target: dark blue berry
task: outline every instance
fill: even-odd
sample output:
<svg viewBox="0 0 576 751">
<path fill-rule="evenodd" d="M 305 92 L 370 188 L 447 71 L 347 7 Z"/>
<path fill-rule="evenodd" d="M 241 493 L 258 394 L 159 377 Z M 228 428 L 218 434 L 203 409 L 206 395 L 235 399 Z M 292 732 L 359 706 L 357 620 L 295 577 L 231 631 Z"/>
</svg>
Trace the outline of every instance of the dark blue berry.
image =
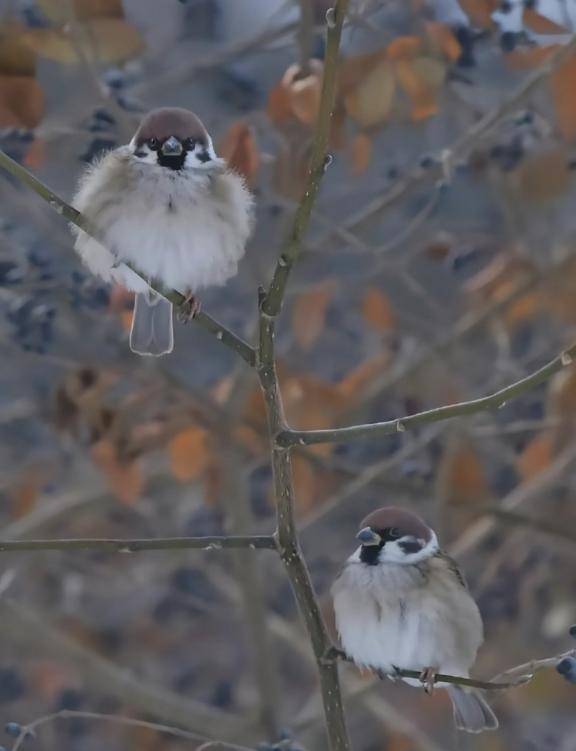
<svg viewBox="0 0 576 751">
<path fill-rule="evenodd" d="M 0 669 L 0 703 L 7 702 L 11 702 L 20 699 L 23 695 L 25 691 L 25 686 L 24 682 L 17 671 L 11 668 L 7 668 L 3 669 Z"/>
<path fill-rule="evenodd" d="M 19 723 L 15 722 L 8 722 L 5 726 L 5 733 L 10 736 L 15 738 L 19 737 L 22 731 L 22 727 Z"/>
<path fill-rule="evenodd" d="M 570 636 L 576 639 L 576 624 L 570 627 L 569 632 Z"/>
<path fill-rule="evenodd" d="M 565 657 L 557 663 L 556 668 L 557 672 L 561 675 L 568 681 L 571 683 L 576 684 L 576 658 L 572 657 Z"/>
</svg>

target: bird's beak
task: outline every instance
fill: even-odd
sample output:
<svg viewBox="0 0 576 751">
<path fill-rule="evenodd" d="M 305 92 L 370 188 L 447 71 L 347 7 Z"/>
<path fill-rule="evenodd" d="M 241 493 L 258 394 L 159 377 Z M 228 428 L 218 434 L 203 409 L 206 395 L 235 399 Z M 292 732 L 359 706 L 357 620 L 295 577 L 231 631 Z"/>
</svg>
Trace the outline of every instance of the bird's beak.
<svg viewBox="0 0 576 751">
<path fill-rule="evenodd" d="M 379 545 L 382 540 L 381 536 L 374 531 L 369 527 L 365 527 L 358 532 L 356 536 L 363 546 L 372 546 Z"/>
<path fill-rule="evenodd" d="M 183 151 L 183 147 L 181 142 L 176 138 L 174 136 L 170 136 L 163 144 L 161 148 L 161 153 L 165 156 L 177 156 L 181 155 Z"/>
</svg>

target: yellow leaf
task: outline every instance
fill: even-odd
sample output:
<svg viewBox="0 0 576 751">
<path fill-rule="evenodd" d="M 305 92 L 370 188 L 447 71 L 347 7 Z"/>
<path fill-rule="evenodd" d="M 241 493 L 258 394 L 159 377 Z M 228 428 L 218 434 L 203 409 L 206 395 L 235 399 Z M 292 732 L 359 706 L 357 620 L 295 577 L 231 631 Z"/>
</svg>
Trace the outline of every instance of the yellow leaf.
<svg viewBox="0 0 576 751">
<path fill-rule="evenodd" d="M 142 52 L 143 42 L 137 30 L 123 19 L 113 18 L 96 18 L 77 24 L 78 42 L 82 47 L 87 57 L 101 63 L 121 63 L 136 56 Z M 79 62 L 79 58 L 67 32 L 63 30 L 53 29 L 31 29 L 23 36 L 28 47 L 41 56 L 65 64 L 75 64 Z"/>
<path fill-rule="evenodd" d="M 91 457 L 103 474 L 111 490 L 119 501 L 127 505 L 133 505 L 141 495 L 144 485 L 144 480 L 139 463 L 135 461 L 121 461 L 118 457 L 115 447 L 110 441 L 103 439 L 91 446 Z"/>
<path fill-rule="evenodd" d="M 200 426 L 195 425 L 180 432 L 172 438 L 168 446 L 171 470 L 175 477 L 183 482 L 196 479 L 205 471 L 210 462 L 211 454 L 208 439 L 208 432 Z"/>
<path fill-rule="evenodd" d="M 33 128 L 37 126 L 41 120 L 44 108 L 44 93 L 34 77 L 12 76 L 0 76 L 0 127 L 20 127 Z"/>
<path fill-rule="evenodd" d="M 571 142 L 576 139 L 576 89 L 575 85 L 576 77 L 576 55 L 572 55 L 564 64 L 559 67 L 552 73 L 551 80 L 552 95 L 554 103 L 558 125 L 561 135 L 566 141 Z"/>
<path fill-rule="evenodd" d="M 373 127 L 386 121 L 391 113 L 396 87 L 395 79 L 391 63 L 387 61 L 382 61 L 375 67 L 345 96 L 344 103 L 347 112 L 360 126 L 368 128 Z"/>
<path fill-rule="evenodd" d="M 324 329 L 327 307 L 336 289 L 336 284 L 333 279 L 319 284 L 298 296 L 293 307 L 292 318 L 292 328 L 295 339 L 303 350 L 308 350 L 316 341 Z"/>
<path fill-rule="evenodd" d="M 231 125 L 220 144 L 219 153 L 227 162 L 229 166 L 244 177 L 249 185 L 253 186 L 260 164 L 260 155 L 251 129 L 248 124 L 239 120 Z"/>
<path fill-rule="evenodd" d="M 100 17 L 114 17 L 123 18 L 123 13 L 122 0 L 69 0 L 36 0 L 38 5 L 48 19 L 57 24 L 65 24 L 71 20 L 70 16 L 72 11 L 74 18 L 82 20 L 89 18 Z"/>
<path fill-rule="evenodd" d="M 382 331 L 389 331 L 394 328 L 395 322 L 394 315 L 388 297 L 382 292 L 374 287 L 369 288 L 364 297 L 362 307 L 363 317 L 373 326 Z"/>
<path fill-rule="evenodd" d="M 373 143 L 371 137 L 364 133 L 358 133 L 352 142 L 350 149 L 350 153 L 352 164 L 352 171 L 354 175 L 361 175 L 368 168 L 372 154 L 373 148 Z"/>
</svg>

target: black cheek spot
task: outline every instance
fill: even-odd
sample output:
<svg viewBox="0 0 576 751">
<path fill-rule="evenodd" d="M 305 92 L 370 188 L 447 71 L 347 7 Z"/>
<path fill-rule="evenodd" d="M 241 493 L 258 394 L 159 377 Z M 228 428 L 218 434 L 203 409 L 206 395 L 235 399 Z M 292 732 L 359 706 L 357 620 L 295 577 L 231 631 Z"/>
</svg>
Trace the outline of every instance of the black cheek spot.
<svg viewBox="0 0 576 751">
<path fill-rule="evenodd" d="M 209 162 L 211 158 L 210 156 L 206 150 L 199 152 L 197 155 L 198 160 L 203 163 Z"/>
<path fill-rule="evenodd" d="M 412 554 L 420 552 L 422 550 L 422 546 L 419 542 L 413 541 L 404 541 L 399 543 L 399 545 L 406 554 Z"/>
<path fill-rule="evenodd" d="M 139 149 L 134 152 L 134 155 L 139 158 L 143 158 L 146 156 L 146 152 L 140 149 Z"/>
</svg>

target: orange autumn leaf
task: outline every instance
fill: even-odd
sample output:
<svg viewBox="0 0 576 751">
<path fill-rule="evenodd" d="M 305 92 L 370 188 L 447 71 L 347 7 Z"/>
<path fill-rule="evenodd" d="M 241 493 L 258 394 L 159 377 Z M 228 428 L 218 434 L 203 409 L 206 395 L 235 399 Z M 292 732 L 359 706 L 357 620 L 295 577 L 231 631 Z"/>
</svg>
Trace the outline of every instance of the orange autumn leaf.
<svg viewBox="0 0 576 751">
<path fill-rule="evenodd" d="M 448 60 L 455 62 L 459 59 L 462 53 L 462 48 L 450 27 L 446 24 L 431 21 L 426 23 L 426 30 L 433 46 L 437 48 Z"/>
<path fill-rule="evenodd" d="M 518 457 L 516 461 L 517 469 L 522 480 L 530 480 L 547 468 L 551 464 L 553 456 L 553 440 L 550 432 L 544 432 L 533 437 Z"/>
<path fill-rule="evenodd" d="M 337 385 L 337 389 L 344 402 L 344 406 L 349 407 L 354 401 L 361 397 L 364 389 L 377 378 L 383 374 L 390 364 L 391 356 L 389 352 L 383 352 L 365 361 L 348 373 Z"/>
<path fill-rule="evenodd" d="M 287 91 L 280 81 L 269 91 L 266 111 L 271 122 L 277 126 L 283 125 L 294 118 L 289 95 Z"/>
<path fill-rule="evenodd" d="M 40 123 L 44 109 L 44 93 L 35 78 L 27 76 L 8 76 L 0 75 L 0 127 L 17 127 L 34 128 Z"/>
<path fill-rule="evenodd" d="M 542 307 L 542 295 L 536 291 L 519 297 L 519 298 L 506 307 L 503 316 L 505 322 L 509 328 L 513 328 L 525 322 L 533 319 L 540 311 Z"/>
<path fill-rule="evenodd" d="M 523 18 L 524 25 L 528 27 L 533 32 L 546 35 L 551 34 L 567 34 L 569 30 L 546 17 L 538 13 L 535 9 L 526 7 L 524 7 Z"/>
<path fill-rule="evenodd" d="M 458 0 L 459 4 L 474 26 L 488 29 L 494 27 L 494 22 L 492 19 L 492 14 L 497 8 L 498 4 L 498 0 Z"/>
<path fill-rule="evenodd" d="M 447 450 L 442 458 L 438 471 L 442 486 L 447 502 L 453 504 L 460 504 L 475 503 L 485 501 L 489 495 L 489 489 L 487 479 L 481 462 L 474 448 L 469 444 L 460 442 L 459 444 Z"/>
<path fill-rule="evenodd" d="M 244 176 L 248 184 L 252 186 L 260 166 L 260 155 L 253 134 L 252 130 L 248 124 L 242 121 L 238 121 L 230 126 L 220 145 L 220 154 L 232 169 Z"/>
<path fill-rule="evenodd" d="M 414 57 L 421 51 L 422 45 L 422 41 L 420 38 L 413 36 L 402 36 L 393 40 L 388 46 L 386 52 L 387 58 L 392 61 L 409 59 Z"/>
<path fill-rule="evenodd" d="M 25 516 L 32 511 L 36 504 L 38 498 L 40 487 L 39 479 L 33 476 L 25 479 L 9 492 L 9 498 L 12 518 L 20 518 Z"/>
<path fill-rule="evenodd" d="M 394 328 L 395 320 L 391 305 L 387 296 L 375 287 L 370 287 L 364 296 L 362 306 L 362 312 L 365 319 L 373 326 L 379 330 L 384 332 L 389 331 Z"/>
<path fill-rule="evenodd" d="M 29 146 L 24 157 L 23 163 L 28 167 L 35 170 L 42 166 L 46 158 L 46 143 L 42 138 L 36 137 Z"/>
<path fill-rule="evenodd" d="M 547 47 L 518 48 L 510 52 L 505 55 L 506 64 L 513 69 L 521 70 L 534 68 L 540 66 L 558 49 L 558 45 L 552 45 Z"/>
<path fill-rule="evenodd" d="M 573 55 L 552 73 L 551 80 L 552 95 L 559 129 L 562 136 L 566 141 L 571 142 L 576 140 L 576 55 Z"/>
<path fill-rule="evenodd" d="M 571 177 L 567 164 L 568 156 L 564 148 L 552 148 L 530 155 L 524 159 L 517 169 L 514 176 L 515 181 L 523 198 L 534 203 L 540 203 L 558 198 L 568 190 Z M 576 117 L 576 107 L 574 113 Z"/>
<path fill-rule="evenodd" d="M 172 473 L 179 480 L 184 482 L 196 479 L 206 470 L 210 463 L 211 455 L 208 438 L 208 432 L 200 426 L 194 425 L 176 434 L 171 440 L 168 446 L 168 451 Z"/>
<path fill-rule="evenodd" d="M 311 348 L 323 331 L 325 324 L 327 307 L 336 289 L 336 284 L 333 279 L 316 285 L 311 289 L 299 295 L 295 302 L 292 313 L 292 328 L 295 340 L 304 351 Z"/>
<path fill-rule="evenodd" d="M 90 453 L 93 460 L 104 476 L 111 490 L 119 501 L 127 505 L 133 505 L 140 496 L 144 487 L 144 478 L 138 461 L 127 461 L 119 458 L 115 447 L 111 442 L 105 439 L 101 439 L 91 447 Z"/>
<path fill-rule="evenodd" d="M 17 76 L 28 78 L 29 77 L 34 78 L 36 71 L 36 55 L 29 48 L 23 40 L 23 36 L 26 31 L 26 27 L 20 24 L 12 23 L 0 25 L 0 75 Z"/>
<path fill-rule="evenodd" d="M 373 143 L 371 137 L 364 133 L 358 133 L 354 138 L 350 147 L 350 154 L 352 165 L 352 173 L 357 176 L 365 172 L 370 163 L 373 149 Z"/>
</svg>

